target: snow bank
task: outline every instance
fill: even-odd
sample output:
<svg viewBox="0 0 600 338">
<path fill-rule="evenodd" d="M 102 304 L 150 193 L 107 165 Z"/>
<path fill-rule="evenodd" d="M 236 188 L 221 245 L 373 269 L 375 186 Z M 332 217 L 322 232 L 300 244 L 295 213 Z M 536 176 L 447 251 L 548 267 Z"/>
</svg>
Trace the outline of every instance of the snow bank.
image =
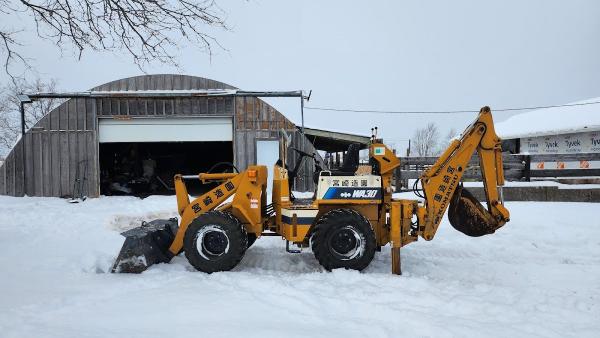
<svg viewBox="0 0 600 338">
<path fill-rule="evenodd" d="M 323 272 L 310 251 L 295 255 L 285 253 L 283 240 L 271 237 L 258 240 L 234 271 L 208 275 L 194 271 L 183 257 L 176 257 L 171 264 L 160 264 L 139 275 L 107 274 L 123 240 L 117 231 L 137 225 L 140 219 L 172 216 L 176 202 L 174 197 L 151 197 L 144 200 L 128 197 L 90 199 L 81 204 L 70 204 L 58 198 L 22 198 L 0 197 L 0 337 L 213 337 L 232 336 L 257 337 L 313 337 L 492 336 L 504 337 L 555 336 L 595 337 L 600 329 L 600 283 L 600 223 L 597 204 L 571 203 L 507 203 L 513 220 L 494 235 L 481 238 L 469 238 L 453 230 L 444 220 L 433 242 L 420 241 L 402 249 L 404 276 L 391 276 L 389 248 L 384 248 L 364 272 L 338 270 L 331 273 Z"/>
<path fill-rule="evenodd" d="M 573 106 L 548 108 L 528 112 L 516 115 L 509 118 L 505 121 L 496 123 L 495 128 L 498 135 L 504 139 L 558 134 L 600 130 L 600 104 L 589 104 Z M 571 103 L 572 104 L 581 104 L 593 102 L 600 102 L 600 97 L 590 99 Z"/>
</svg>

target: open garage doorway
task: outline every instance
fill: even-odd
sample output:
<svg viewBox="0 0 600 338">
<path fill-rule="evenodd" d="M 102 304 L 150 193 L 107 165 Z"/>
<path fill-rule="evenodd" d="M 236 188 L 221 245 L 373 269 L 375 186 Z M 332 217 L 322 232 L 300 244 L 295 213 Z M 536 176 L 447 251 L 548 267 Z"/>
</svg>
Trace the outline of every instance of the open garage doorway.
<svg viewBox="0 0 600 338">
<path fill-rule="evenodd" d="M 205 142 L 133 142 L 99 143 L 100 180 L 101 184 L 100 191 L 102 195 L 132 195 L 142 197 L 159 194 L 164 195 L 174 194 L 174 188 L 173 175 L 178 174 L 195 174 L 208 171 L 216 164 L 222 162 L 233 163 L 233 146 L 231 141 L 217 141 Z M 214 186 L 202 185 L 198 180 L 187 180 L 188 194 L 196 196 L 202 194 Z M 232 168 L 226 165 L 222 165 L 214 168 L 214 172 L 231 172 Z"/>
</svg>

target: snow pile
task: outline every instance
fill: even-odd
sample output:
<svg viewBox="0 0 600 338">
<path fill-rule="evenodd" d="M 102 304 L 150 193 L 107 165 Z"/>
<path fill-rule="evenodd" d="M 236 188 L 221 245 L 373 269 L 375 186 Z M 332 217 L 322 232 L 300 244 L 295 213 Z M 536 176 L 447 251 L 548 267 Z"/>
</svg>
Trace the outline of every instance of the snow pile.
<svg viewBox="0 0 600 338">
<path fill-rule="evenodd" d="M 600 104 L 588 104 L 594 102 L 600 102 L 600 97 L 590 99 L 571 103 L 578 105 L 571 106 L 547 108 L 524 113 L 513 116 L 502 122 L 496 123 L 495 128 L 498 135 L 504 139 L 558 134 L 600 130 Z"/>
<path fill-rule="evenodd" d="M 320 267 L 310 251 L 295 255 L 285 253 L 285 241 L 272 237 L 259 239 L 234 271 L 208 275 L 194 271 L 182 255 L 169 264 L 156 265 L 140 275 L 114 274 L 107 273 L 124 240 L 117 232 L 134 226 L 143 218 L 172 217 L 176 202 L 174 197 L 151 197 L 144 200 L 128 197 L 90 199 L 81 204 L 70 204 L 58 198 L 0 198 L 0 336 L 5 337 L 211 337 L 233 336 L 254 337 L 310 337 L 495 336 L 502 337 L 555 336 L 596 337 L 600 329 L 600 220 L 597 216 L 598 205 L 581 203 L 507 203 L 512 221 L 492 236 L 471 239 L 454 230 L 444 220 L 433 242 L 420 241 L 402 249 L 404 276 L 391 276 L 389 247 L 384 248 L 364 272 L 337 270 L 329 274 Z"/>
</svg>

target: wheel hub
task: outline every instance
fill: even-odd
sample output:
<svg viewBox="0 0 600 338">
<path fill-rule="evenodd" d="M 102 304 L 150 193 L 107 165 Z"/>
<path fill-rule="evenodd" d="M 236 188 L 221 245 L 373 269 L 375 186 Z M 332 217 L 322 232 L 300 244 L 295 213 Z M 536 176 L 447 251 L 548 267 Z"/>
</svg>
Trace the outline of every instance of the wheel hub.
<svg viewBox="0 0 600 338">
<path fill-rule="evenodd" d="M 229 248 L 229 239 L 224 230 L 215 225 L 209 225 L 202 228 L 197 234 L 196 247 L 201 256 L 206 259 L 211 259 L 222 255 L 228 252 Z"/>
<path fill-rule="evenodd" d="M 346 226 L 333 232 L 329 238 L 329 247 L 332 253 L 337 257 L 343 260 L 349 260 L 362 254 L 362 239 L 359 233 L 351 226 Z"/>
<path fill-rule="evenodd" d="M 223 253 L 228 243 L 226 236 L 222 232 L 211 231 L 205 235 L 204 240 L 204 246 L 205 250 L 213 254 L 217 255 Z"/>
</svg>

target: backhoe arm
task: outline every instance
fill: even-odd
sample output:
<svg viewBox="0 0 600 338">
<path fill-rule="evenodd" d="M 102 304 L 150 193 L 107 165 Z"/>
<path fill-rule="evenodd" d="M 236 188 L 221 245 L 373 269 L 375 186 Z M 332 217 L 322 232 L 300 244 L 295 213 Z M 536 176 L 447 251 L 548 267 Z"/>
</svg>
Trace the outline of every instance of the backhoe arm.
<svg viewBox="0 0 600 338">
<path fill-rule="evenodd" d="M 480 111 L 478 117 L 463 133 L 460 140 L 454 140 L 439 158 L 434 165 L 424 172 L 420 178 L 424 192 L 425 202 L 417 210 L 419 233 L 425 240 L 432 240 L 446 210 L 450 207 L 449 218 L 452 225 L 458 230 L 470 236 L 480 236 L 492 233 L 506 223 L 509 219 L 509 211 L 504 207 L 500 188 L 504 183 L 504 177 L 502 165 L 501 140 L 495 133 L 491 111 L 489 107 L 483 107 Z M 478 152 L 487 202 L 487 210 L 467 191 L 459 187 L 459 183 L 474 152 Z"/>
</svg>

